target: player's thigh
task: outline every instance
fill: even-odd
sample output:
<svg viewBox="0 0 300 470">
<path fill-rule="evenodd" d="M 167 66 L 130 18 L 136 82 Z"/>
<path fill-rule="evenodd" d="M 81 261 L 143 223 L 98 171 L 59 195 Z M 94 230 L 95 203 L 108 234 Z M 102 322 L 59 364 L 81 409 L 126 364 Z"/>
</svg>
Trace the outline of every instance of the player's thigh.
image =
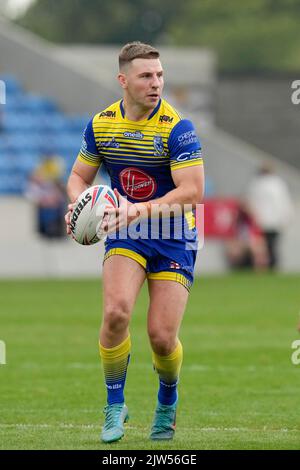
<svg viewBox="0 0 300 470">
<path fill-rule="evenodd" d="M 103 269 L 103 292 L 104 312 L 110 311 L 117 308 L 129 313 L 130 313 L 135 303 L 138 294 L 146 277 L 145 269 L 136 261 L 130 258 L 120 255 L 112 255 L 104 262 Z"/>
<path fill-rule="evenodd" d="M 151 337 L 159 336 L 166 337 L 166 339 L 171 340 L 177 336 L 187 303 L 189 294 L 188 290 L 181 284 L 175 281 L 163 280 L 158 280 L 148 279 L 148 286 L 150 299 L 150 303 L 148 313 L 148 331 L 151 341 Z"/>
</svg>

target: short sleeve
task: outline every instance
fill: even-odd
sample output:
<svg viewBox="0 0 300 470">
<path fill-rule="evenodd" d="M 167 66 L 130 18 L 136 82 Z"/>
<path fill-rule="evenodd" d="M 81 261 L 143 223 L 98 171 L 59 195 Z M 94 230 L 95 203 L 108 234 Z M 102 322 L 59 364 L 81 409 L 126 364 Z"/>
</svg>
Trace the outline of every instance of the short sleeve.
<svg viewBox="0 0 300 470">
<path fill-rule="evenodd" d="M 170 162 L 171 170 L 174 170 L 191 166 L 202 165 L 203 163 L 201 149 L 201 144 L 192 122 L 189 120 L 185 119 L 178 122 L 173 128 L 169 137 L 168 144 L 170 155 Z"/>
<path fill-rule="evenodd" d="M 102 158 L 98 151 L 95 140 L 93 128 L 93 119 L 91 119 L 85 129 L 83 135 L 82 144 L 79 152 L 78 159 L 83 162 L 91 166 L 97 167 L 101 166 Z"/>
</svg>

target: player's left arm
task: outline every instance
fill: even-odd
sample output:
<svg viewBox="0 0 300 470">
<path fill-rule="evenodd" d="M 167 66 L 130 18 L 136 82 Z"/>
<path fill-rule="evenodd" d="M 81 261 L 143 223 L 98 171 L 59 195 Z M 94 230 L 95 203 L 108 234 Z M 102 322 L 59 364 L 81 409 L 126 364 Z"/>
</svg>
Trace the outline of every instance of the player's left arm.
<svg viewBox="0 0 300 470">
<path fill-rule="evenodd" d="M 150 204 L 168 205 L 170 206 L 176 204 L 180 205 L 183 209 L 184 205 L 191 205 L 195 208 L 196 204 L 200 204 L 203 198 L 204 190 L 204 172 L 203 165 L 196 165 L 172 171 L 172 178 L 176 188 L 170 191 L 162 197 L 148 202 L 152 203 Z"/>
<path fill-rule="evenodd" d="M 162 197 L 140 204 L 147 204 L 148 213 L 151 209 L 151 205 L 161 206 L 161 211 L 163 215 L 163 206 L 170 206 L 177 205 L 184 209 L 184 205 L 189 205 L 189 210 L 201 202 L 204 194 L 204 173 L 202 156 L 201 151 L 201 144 L 192 122 L 188 120 L 181 120 L 176 124 L 171 133 L 168 142 L 170 157 L 170 165 L 171 173 L 175 188 L 167 193 Z"/>
</svg>

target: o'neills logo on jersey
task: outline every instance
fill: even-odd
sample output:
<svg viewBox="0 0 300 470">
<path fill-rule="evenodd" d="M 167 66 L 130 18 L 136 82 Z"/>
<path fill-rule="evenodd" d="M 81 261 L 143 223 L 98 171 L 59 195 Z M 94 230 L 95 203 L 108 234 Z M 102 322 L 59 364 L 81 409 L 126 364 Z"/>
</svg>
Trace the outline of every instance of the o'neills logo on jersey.
<svg viewBox="0 0 300 470">
<path fill-rule="evenodd" d="M 144 138 L 144 134 L 139 131 L 132 132 L 128 131 L 127 131 L 123 133 L 124 137 L 136 140 L 142 140 Z"/>
<path fill-rule="evenodd" d="M 134 199 L 141 200 L 145 200 L 149 198 L 153 195 L 156 190 L 157 186 L 156 182 L 153 177 L 138 168 L 131 167 L 123 170 L 120 174 L 119 178 L 123 189 L 126 195 Z"/>
<path fill-rule="evenodd" d="M 99 114 L 99 118 L 105 117 L 110 118 L 115 118 L 116 116 L 116 111 L 113 111 L 110 110 L 102 112 Z"/>
</svg>

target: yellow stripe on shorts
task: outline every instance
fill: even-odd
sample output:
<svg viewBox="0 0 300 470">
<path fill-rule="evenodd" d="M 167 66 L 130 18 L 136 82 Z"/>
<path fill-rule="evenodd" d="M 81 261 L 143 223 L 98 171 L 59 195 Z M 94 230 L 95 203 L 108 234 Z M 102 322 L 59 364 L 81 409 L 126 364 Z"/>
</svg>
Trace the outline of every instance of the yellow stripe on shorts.
<svg viewBox="0 0 300 470">
<path fill-rule="evenodd" d="M 180 273 L 165 271 L 160 271 L 162 272 L 154 273 L 148 273 L 147 276 L 148 279 L 159 280 L 169 280 L 177 282 L 181 284 L 182 284 L 189 292 L 191 287 L 192 283 L 189 279 Z"/>
<path fill-rule="evenodd" d="M 116 248 L 111 249 L 105 254 L 104 259 L 104 261 L 110 257 L 114 255 L 121 255 L 132 259 L 139 263 L 145 270 L 146 268 L 147 261 L 144 257 L 137 253 L 132 250 L 127 249 L 118 247 Z"/>
</svg>

